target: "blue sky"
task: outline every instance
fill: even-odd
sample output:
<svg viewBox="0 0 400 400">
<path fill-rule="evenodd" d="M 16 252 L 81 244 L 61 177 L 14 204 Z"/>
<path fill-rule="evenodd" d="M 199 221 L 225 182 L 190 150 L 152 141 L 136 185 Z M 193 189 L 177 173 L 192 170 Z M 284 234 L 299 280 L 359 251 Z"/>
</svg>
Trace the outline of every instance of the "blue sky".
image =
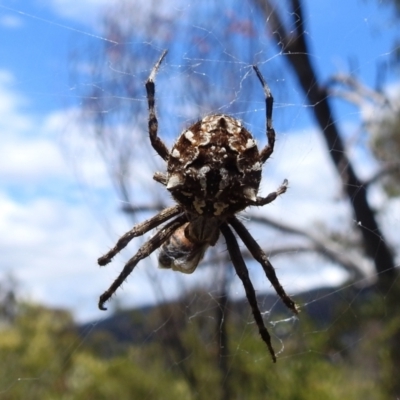
<svg viewBox="0 0 400 400">
<path fill-rule="evenodd" d="M 103 41 L 98 18 L 107 1 L 32 0 L 26 1 L 2 1 L 0 5 L 0 28 L 2 40 L 2 56 L 0 60 L 0 213 L 1 247 L 0 278 L 12 274 L 19 282 L 21 294 L 26 298 L 53 306 L 70 308 L 80 320 L 99 316 L 97 298 L 115 278 L 124 262 L 135 247 L 106 268 L 98 268 L 95 261 L 131 224 L 118 212 L 121 202 L 114 192 L 103 164 L 96 152 L 94 144 L 79 138 L 84 126 L 80 125 L 76 112 L 80 100 L 68 73 L 70 53 L 82 41 L 89 41 L 95 45 Z M 331 166 L 321 140 L 310 124 L 307 112 L 295 86 L 283 96 L 284 102 L 276 100 L 282 116 L 275 110 L 274 121 L 281 131 L 265 191 L 273 189 L 286 177 L 293 184 L 289 192 L 263 212 L 285 221 L 295 222 L 297 226 L 309 226 L 321 220 L 335 208 L 330 223 L 335 226 L 349 219 L 349 208 L 344 204 L 338 206 L 340 184 Z M 312 56 L 318 72 L 324 81 L 337 72 L 354 72 L 368 85 L 375 85 L 377 63 L 388 62 L 395 35 L 400 33 L 389 13 L 374 1 L 325 1 L 306 1 L 305 13 Z M 161 280 L 167 298 L 212 276 L 213 271 L 206 268 L 188 277 L 156 269 L 153 259 L 136 270 L 120 294 L 122 303 L 132 305 L 160 300 L 161 296 L 154 291 L 150 281 Z M 314 266 L 305 274 L 291 270 L 293 259 L 279 262 L 279 275 L 294 291 L 303 289 L 316 282 L 338 283 L 345 277 L 341 270 L 327 264 L 319 272 Z M 188 17 L 187 24 L 198 32 L 200 28 L 214 34 L 212 24 L 200 26 L 190 20 L 200 2 L 180 1 L 167 3 L 175 5 L 159 11 L 173 14 L 174 7 Z M 356 132 L 360 114 L 356 108 L 335 102 L 341 124 Z M 400 220 L 399 203 L 394 202 L 382 217 L 391 238 Z M 358 169 L 367 176 L 375 167 L 356 152 L 352 156 L 358 163 Z M 382 203 L 382 194 L 378 190 L 371 196 L 379 207 Z M 267 238 L 272 244 L 283 239 L 272 232 Z M 150 179 L 153 166 L 143 168 L 143 174 Z M 389 75 L 388 90 L 396 85 L 395 77 Z M 240 285 L 233 282 L 232 293 L 241 293 Z M 317 191 L 325 182 L 331 182 L 330 187 Z M 295 110 L 286 119 L 285 108 Z M 270 287 L 263 279 L 259 286 Z M 254 10 L 249 7 L 249 18 Z"/>
</svg>

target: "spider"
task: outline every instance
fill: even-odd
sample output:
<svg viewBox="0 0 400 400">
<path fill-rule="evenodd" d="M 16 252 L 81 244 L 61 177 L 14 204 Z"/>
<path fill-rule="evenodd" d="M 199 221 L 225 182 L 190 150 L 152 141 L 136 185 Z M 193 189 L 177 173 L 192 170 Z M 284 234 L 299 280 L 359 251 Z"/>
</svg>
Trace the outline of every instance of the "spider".
<svg viewBox="0 0 400 400">
<path fill-rule="evenodd" d="M 261 265 L 267 277 L 286 306 L 297 315 L 296 304 L 284 291 L 267 256 L 243 224 L 235 215 L 249 206 L 262 206 L 272 202 L 280 195 L 286 192 L 288 184 L 286 178 L 278 189 L 264 197 L 258 195 L 263 165 L 274 151 L 275 133 L 272 123 L 273 97 L 267 84 L 257 66 L 252 66 L 263 87 L 266 105 L 266 131 L 268 143 L 260 152 L 251 133 L 243 127 L 240 121 L 227 115 L 219 114 L 208 115 L 183 131 L 170 152 L 158 135 L 158 122 L 155 109 L 155 77 L 163 60 L 167 53 L 166 49 L 153 68 L 145 84 L 148 104 L 148 130 L 152 147 L 167 164 L 167 173 L 156 172 L 153 179 L 165 186 L 177 204 L 163 210 L 153 217 L 136 225 L 119 239 L 116 245 L 106 254 L 98 259 L 99 265 L 104 266 L 133 239 L 165 223 L 160 230 L 138 249 L 136 254 L 127 262 L 122 271 L 109 288 L 99 298 L 99 308 L 105 311 L 104 305 L 127 278 L 139 261 L 147 257 L 157 249 L 161 248 L 158 259 L 160 268 L 167 268 L 189 274 L 194 272 L 209 246 L 215 246 L 221 232 L 224 236 L 231 261 L 242 283 L 261 337 L 266 344 L 274 362 L 276 358 L 270 337 L 257 304 L 256 294 L 236 238 L 231 227 L 243 242 L 253 256 Z"/>
</svg>

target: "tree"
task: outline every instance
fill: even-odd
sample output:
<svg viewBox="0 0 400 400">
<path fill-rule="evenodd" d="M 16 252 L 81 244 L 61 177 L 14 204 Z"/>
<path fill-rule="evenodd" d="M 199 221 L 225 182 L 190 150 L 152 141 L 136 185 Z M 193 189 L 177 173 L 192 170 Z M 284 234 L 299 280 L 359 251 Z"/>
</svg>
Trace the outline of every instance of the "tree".
<svg viewBox="0 0 400 400">
<path fill-rule="evenodd" d="M 300 0 L 290 0 L 289 5 L 289 13 L 293 19 L 287 28 L 283 22 L 276 7 L 268 0 L 257 0 L 258 5 L 270 22 L 271 29 L 274 38 L 294 72 L 299 84 L 306 95 L 312 111 L 324 137 L 329 153 L 341 179 L 353 209 L 356 220 L 360 222 L 358 226 L 362 235 L 365 252 L 374 262 L 378 278 L 383 290 L 387 290 L 396 275 L 393 256 L 377 223 L 376 218 L 367 198 L 367 188 L 357 176 L 354 168 L 348 157 L 331 108 L 329 102 L 329 94 L 326 87 L 320 83 L 311 61 L 306 39 L 305 24 L 303 16 L 302 4 Z"/>
</svg>

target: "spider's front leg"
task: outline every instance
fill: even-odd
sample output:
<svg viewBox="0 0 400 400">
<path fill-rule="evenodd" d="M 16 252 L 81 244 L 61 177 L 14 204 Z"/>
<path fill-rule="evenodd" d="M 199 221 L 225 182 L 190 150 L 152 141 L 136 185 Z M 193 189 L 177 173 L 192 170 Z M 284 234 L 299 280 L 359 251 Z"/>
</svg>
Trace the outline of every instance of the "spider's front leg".
<svg viewBox="0 0 400 400">
<path fill-rule="evenodd" d="M 260 160 L 263 164 L 270 157 L 274 150 L 275 138 L 275 132 L 272 123 L 273 101 L 273 97 L 270 89 L 260 71 L 257 66 L 253 65 L 253 68 L 257 75 L 260 81 L 263 86 L 265 96 L 266 108 L 266 131 L 268 143 L 262 150 L 260 154 Z"/>
<path fill-rule="evenodd" d="M 112 258 L 129 244 L 130 241 L 134 238 L 142 235 L 146 233 L 150 230 L 160 225 L 169 219 L 177 215 L 182 211 L 180 206 L 176 205 L 165 209 L 160 212 L 155 216 L 150 219 L 136 225 L 132 229 L 126 233 L 120 238 L 115 246 L 104 255 L 98 259 L 98 263 L 100 266 L 104 266 L 111 262 Z"/>
<path fill-rule="evenodd" d="M 158 136 L 158 121 L 156 116 L 155 107 L 155 77 L 161 64 L 167 53 L 166 49 L 162 54 L 160 58 L 154 66 L 145 84 L 147 96 L 149 112 L 148 127 L 150 139 L 152 146 L 161 157 L 167 162 L 169 158 L 169 151 L 166 146 L 163 142 Z"/>
<path fill-rule="evenodd" d="M 100 297 L 98 305 L 100 310 L 106 310 L 104 303 L 108 301 L 115 292 L 122 284 L 125 281 L 139 261 L 147 257 L 158 248 L 182 225 L 187 222 L 187 215 L 182 214 L 167 224 L 159 231 L 140 247 L 136 254 L 126 263 L 122 271 L 109 288 Z"/>
</svg>

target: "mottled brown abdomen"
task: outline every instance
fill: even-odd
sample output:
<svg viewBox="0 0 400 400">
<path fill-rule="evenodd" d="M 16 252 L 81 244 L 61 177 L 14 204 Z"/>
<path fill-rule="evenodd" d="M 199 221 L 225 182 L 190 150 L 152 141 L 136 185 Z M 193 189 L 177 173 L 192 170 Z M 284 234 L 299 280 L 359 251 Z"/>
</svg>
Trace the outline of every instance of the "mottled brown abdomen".
<svg viewBox="0 0 400 400">
<path fill-rule="evenodd" d="M 212 216 L 223 219 L 227 216 L 242 210 L 255 201 L 261 179 L 262 166 L 259 160 L 259 153 L 255 141 L 250 132 L 243 127 L 240 121 L 226 115 L 212 115 L 204 118 L 187 129 L 180 135 L 171 152 L 167 169 L 168 174 L 167 187 L 176 201 L 192 213 L 204 216 Z"/>
</svg>

